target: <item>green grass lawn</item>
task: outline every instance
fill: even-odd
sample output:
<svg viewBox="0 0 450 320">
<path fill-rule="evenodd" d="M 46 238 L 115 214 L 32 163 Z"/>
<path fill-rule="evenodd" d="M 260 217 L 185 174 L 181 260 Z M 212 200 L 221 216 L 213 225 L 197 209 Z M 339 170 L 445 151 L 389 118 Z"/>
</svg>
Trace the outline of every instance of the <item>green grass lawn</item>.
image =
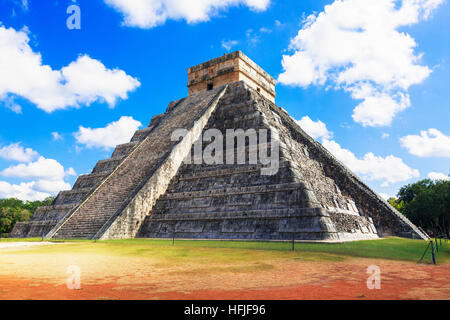
<svg viewBox="0 0 450 320">
<path fill-rule="evenodd" d="M 169 257 L 186 258 L 199 257 L 205 253 L 203 249 L 208 249 L 208 255 L 217 255 L 218 260 L 225 251 L 229 258 L 245 259 L 245 251 L 268 251 L 272 257 L 278 253 L 282 256 L 291 251 L 292 246 L 291 242 L 272 242 L 238 241 L 198 240 L 175 240 L 175 247 L 171 250 L 166 250 L 172 247 L 172 240 L 166 239 L 157 240 L 151 239 L 130 239 L 126 240 L 107 240 L 103 241 L 77 240 L 65 241 L 71 243 L 86 244 L 82 246 L 71 246 L 70 251 L 89 248 L 98 252 L 103 250 L 117 254 L 136 255 L 141 256 L 156 254 Z M 339 243 L 295 243 L 295 254 L 299 259 L 312 260 L 323 260 L 338 261 L 350 257 L 374 258 L 411 261 L 416 262 L 420 259 L 428 244 L 426 241 L 397 238 L 392 237 L 384 239 Z M 450 261 L 450 253 L 449 244 L 443 242 L 436 256 L 437 263 L 446 263 Z M 0 242 L 11 241 L 41 241 L 40 237 L 31 239 L 1 239 Z M 429 249 L 422 262 L 431 263 L 431 255 Z M 64 250 L 58 247 L 46 247 L 46 250 Z M 231 250 L 209 250 L 214 248 L 229 249 Z"/>
<path fill-rule="evenodd" d="M 15 238 L 0 238 L 0 242 L 38 242 L 42 241 L 42 238 L 23 238 L 19 239 Z"/>
</svg>

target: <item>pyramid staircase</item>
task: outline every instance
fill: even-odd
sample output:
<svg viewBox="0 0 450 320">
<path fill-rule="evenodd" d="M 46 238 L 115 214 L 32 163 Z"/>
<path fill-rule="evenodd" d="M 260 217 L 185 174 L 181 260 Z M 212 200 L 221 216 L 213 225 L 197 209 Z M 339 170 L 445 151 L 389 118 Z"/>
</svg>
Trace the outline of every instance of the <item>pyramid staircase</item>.
<svg viewBox="0 0 450 320">
<path fill-rule="evenodd" d="M 176 143 L 171 141 L 171 132 L 178 128 L 190 128 L 202 132 L 193 123 L 202 124 L 201 117 L 210 114 L 226 90 L 226 86 L 202 93 L 172 102 L 168 107 L 166 113 L 153 117 L 149 127 L 142 130 L 137 131 L 129 143 L 117 146 L 110 159 L 102 160 L 97 163 L 91 174 L 80 176 L 77 180 L 72 190 L 60 192 L 50 207 L 39 208 L 30 222 L 17 224 L 12 233 L 12 237 L 30 237 L 43 236 L 47 238 L 64 239 L 87 239 L 100 238 L 122 212 L 132 201 L 138 191 L 144 186 L 146 182 L 154 177 L 155 172 L 163 166 L 165 161 L 170 165 L 175 161 L 169 155 L 174 151 Z M 133 216 L 132 226 L 118 226 L 118 228 L 124 227 L 124 232 L 131 232 L 126 236 L 133 236 L 142 219 Z M 151 190 L 156 198 L 164 189 L 164 180 L 169 178 L 162 178 L 159 182 L 161 190 Z"/>
</svg>

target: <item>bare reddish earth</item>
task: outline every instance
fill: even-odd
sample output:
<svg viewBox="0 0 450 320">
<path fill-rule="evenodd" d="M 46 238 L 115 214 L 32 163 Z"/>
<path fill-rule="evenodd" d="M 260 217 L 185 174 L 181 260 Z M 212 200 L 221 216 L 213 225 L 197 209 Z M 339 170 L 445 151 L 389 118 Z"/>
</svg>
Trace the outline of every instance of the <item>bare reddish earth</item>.
<svg viewBox="0 0 450 320">
<path fill-rule="evenodd" d="M 30 269 L 26 269 L 28 274 L 19 271 L 14 274 L 5 275 L 0 272 L 0 298 L 5 299 L 158 299 L 174 299 L 178 300 L 189 299 L 240 299 L 247 300 L 270 299 L 293 299 L 297 300 L 310 299 L 450 299 L 450 265 L 422 265 L 406 262 L 366 259 L 351 259 L 344 262 L 298 262 L 274 260 L 269 262 L 272 267 L 258 272 L 234 272 L 228 271 L 210 272 L 202 272 L 194 266 L 175 269 L 162 266 L 160 271 L 157 267 L 147 268 L 141 260 L 132 261 L 128 264 L 113 263 L 102 266 L 101 273 L 94 272 L 83 275 L 81 290 L 69 290 L 61 273 L 51 276 L 39 277 Z M 369 290 L 366 285 L 368 265 L 378 265 L 381 270 L 381 290 Z"/>
</svg>

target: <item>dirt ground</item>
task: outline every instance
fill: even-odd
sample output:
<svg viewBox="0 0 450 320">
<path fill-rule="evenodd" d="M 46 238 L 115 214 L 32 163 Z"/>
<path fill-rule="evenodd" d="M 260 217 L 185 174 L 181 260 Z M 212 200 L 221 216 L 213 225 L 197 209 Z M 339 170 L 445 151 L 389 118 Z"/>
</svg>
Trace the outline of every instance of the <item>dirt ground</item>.
<svg viewBox="0 0 450 320">
<path fill-rule="evenodd" d="M 341 261 L 309 261 L 301 259 L 269 257 L 250 259 L 229 263 L 205 264 L 204 258 L 200 257 L 175 265 L 163 260 L 145 256 L 101 255 L 89 253 L 45 253 L 35 252 L 35 248 L 28 248 L 26 254 L 3 249 L 0 253 L 0 299 L 95 299 L 174 299 L 178 300 L 227 299 L 257 300 L 262 299 L 394 299 L 450 299 L 450 264 L 436 266 L 397 261 L 376 259 L 346 258 Z M 367 268 L 371 265 L 379 266 L 381 273 L 381 289 L 367 289 Z M 78 266 L 81 272 L 81 290 L 69 289 L 67 283 L 69 266 Z"/>
</svg>

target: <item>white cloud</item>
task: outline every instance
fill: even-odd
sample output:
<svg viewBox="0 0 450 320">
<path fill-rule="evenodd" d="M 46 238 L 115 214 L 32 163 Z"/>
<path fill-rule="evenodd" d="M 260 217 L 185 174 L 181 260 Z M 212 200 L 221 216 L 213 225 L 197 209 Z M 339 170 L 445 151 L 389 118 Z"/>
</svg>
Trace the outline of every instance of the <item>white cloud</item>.
<svg viewBox="0 0 450 320">
<path fill-rule="evenodd" d="M 386 139 L 391 136 L 387 133 L 382 133 L 381 137 L 382 139 Z"/>
<path fill-rule="evenodd" d="M 34 188 L 43 192 L 47 192 L 53 194 L 57 193 L 58 192 L 71 189 L 71 185 L 63 180 L 39 180 L 35 182 Z"/>
<path fill-rule="evenodd" d="M 400 2 L 393 0 L 336 0 L 331 5 L 327 5 L 320 14 L 307 17 L 302 28 L 290 44 L 292 55 L 284 55 L 282 62 L 284 72 L 278 77 L 281 84 L 304 87 L 311 85 L 333 85 L 349 92 L 354 99 L 363 101 L 354 109 L 353 119 L 364 126 L 388 126 L 396 114 L 410 106 L 407 90 L 412 85 L 421 83 L 431 72 L 430 68 L 419 64 L 421 55 L 414 52 L 417 43 L 410 35 L 398 29 L 414 24 L 429 17 L 431 12 L 441 4 L 444 0 L 404 0 Z"/>
<path fill-rule="evenodd" d="M 89 148 L 102 148 L 107 150 L 113 148 L 119 144 L 128 143 L 137 129 L 142 126 L 141 122 L 135 120 L 131 117 L 123 116 L 117 121 L 109 124 L 103 128 L 86 128 L 82 126 L 79 127 L 79 131 L 74 134 L 77 141 L 77 143 L 85 145 Z"/>
<path fill-rule="evenodd" d="M 222 47 L 228 51 L 231 51 L 232 48 L 238 44 L 239 44 L 239 41 L 235 40 L 230 40 L 224 41 L 226 40 L 222 40 Z"/>
<path fill-rule="evenodd" d="M 0 198 L 5 198 L 14 197 L 23 200 L 42 200 L 51 195 L 63 190 L 69 190 L 72 186 L 64 180 L 69 176 L 77 175 L 72 167 L 67 170 L 56 160 L 40 157 L 34 162 L 24 163 L 4 169 L 0 173 L 3 177 L 20 179 L 27 181 L 15 185 L 5 181 L 0 181 Z"/>
<path fill-rule="evenodd" d="M 421 157 L 450 157 L 450 137 L 444 134 L 436 129 L 432 128 L 424 131 L 421 131 L 420 135 L 410 135 L 403 137 L 400 139 L 402 146 L 408 150 L 412 154 Z"/>
<path fill-rule="evenodd" d="M 22 107 L 14 101 L 14 97 L 8 96 L 3 97 L 3 102 L 1 99 L 2 97 L 0 96 L 0 102 L 2 102 L 6 108 L 7 108 L 18 114 L 21 114 L 22 112 Z"/>
<path fill-rule="evenodd" d="M 12 160 L 20 162 L 29 162 L 36 158 L 39 154 L 35 151 L 30 148 L 25 148 L 19 143 L 14 143 L 7 146 L 0 148 L 0 158 L 2 158 L 8 160 Z"/>
<path fill-rule="evenodd" d="M 11 184 L 4 181 L 0 181 L 0 198 L 16 198 L 24 201 L 28 200 L 30 201 L 43 200 L 51 195 L 51 194 L 43 192 L 38 191 L 34 190 L 35 182 L 24 183 L 16 184 Z"/>
<path fill-rule="evenodd" d="M 62 140 L 63 139 L 62 135 L 57 132 L 52 132 L 51 134 L 54 141 Z"/>
<path fill-rule="evenodd" d="M 137 88 L 140 84 L 137 80 L 128 75 L 124 71 L 117 69 L 108 69 L 99 61 L 85 55 L 79 57 L 76 61 L 71 63 L 66 67 L 61 70 L 63 77 L 67 82 L 65 86 L 71 93 L 75 95 L 78 104 L 80 103 L 88 105 L 97 100 L 105 100 L 111 107 L 116 104 L 117 99 L 127 99 L 127 93 Z"/>
<path fill-rule="evenodd" d="M 326 126 L 323 122 L 319 120 L 315 121 L 311 120 L 308 116 L 304 116 L 301 120 L 296 121 L 301 128 L 312 137 L 312 138 L 317 139 L 321 138 L 328 139 L 332 138 L 333 134 L 333 133 L 328 130 Z"/>
<path fill-rule="evenodd" d="M 400 158 L 390 155 L 386 157 L 376 156 L 371 152 L 367 153 L 361 158 L 357 158 L 355 154 L 349 150 L 341 147 L 337 142 L 330 140 L 334 134 L 328 130 L 325 123 L 319 120 L 313 122 L 308 116 L 304 116 L 301 120 L 296 121 L 302 129 L 315 139 L 321 139 L 324 147 L 356 174 L 361 175 L 364 180 L 371 181 L 381 181 L 381 186 L 385 187 L 393 183 L 400 182 L 419 177 L 419 171 L 408 166 Z"/>
<path fill-rule="evenodd" d="M 406 181 L 412 178 L 416 178 L 420 175 L 418 170 L 411 168 L 404 163 L 402 159 L 391 155 L 385 157 L 377 156 L 370 152 L 366 154 L 361 158 L 357 158 L 354 153 L 347 149 L 342 148 L 337 142 L 324 139 L 322 143 L 324 147 L 328 150 L 355 173 L 362 176 L 362 178 L 368 181 L 380 181 L 382 186 L 387 186 L 393 183 Z"/>
<path fill-rule="evenodd" d="M 48 180 L 55 181 L 62 180 L 67 174 L 71 175 L 74 173 L 73 169 L 69 169 L 69 171 L 65 171 L 63 166 L 57 161 L 53 159 L 47 159 L 41 156 L 39 159 L 34 162 L 26 163 L 19 164 L 15 166 L 12 166 L 0 172 L 0 175 L 11 178 L 19 178 L 29 180 Z"/>
<path fill-rule="evenodd" d="M 127 99 L 127 93 L 136 89 L 140 84 L 138 80 L 128 75 L 124 71 L 117 69 L 107 69 L 100 61 L 93 59 L 86 55 L 81 55 L 76 60 L 60 70 L 54 70 L 49 66 L 43 64 L 41 54 L 33 51 L 29 44 L 30 39 L 26 28 L 20 31 L 0 25 L 0 100 L 10 101 L 9 104 L 15 112 L 20 112 L 20 107 L 11 103 L 12 96 L 20 96 L 27 99 L 46 112 L 52 112 L 58 109 L 65 109 L 69 107 L 78 107 L 98 101 L 108 103 L 112 108 L 119 99 Z"/>
<path fill-rule="evenodd" d="M 430 172 L 427 177 L 433 180 L 439 180 L 450 181 L 450 176 L 447 174 L 442 173 L 438 172 Z"/>
<path fill-rule="evenodd" d="M 383 126 L 390 125 L 393 119 L 397 113 L 409 107 L 410 103 L 409 96 L 404 94 L 399 93 L 395 95 L 381 94 L 375 94 L 372 96 L 368 96 L 364 97 L 364 101 L 357 106 L 353 111 L 352 117 L 354 121 L 360 123 L 364 126 Z"/>
<path fill-rule="evenodd" d="M 207 21 L 212 17 L 229 8 L 244 5 L 255 11 L 263 11 L 267 9 L 271 0 L 198 0 L 194 1 L 178 0 L 104 0 L 104 2 L 123 14 L 124 18 L 123 25 L 145 28 L 152 28 L 164 24 L 168 19 L 173 20 L 185 20 L 189 23 L 195 23 Z"/>
</svg>

